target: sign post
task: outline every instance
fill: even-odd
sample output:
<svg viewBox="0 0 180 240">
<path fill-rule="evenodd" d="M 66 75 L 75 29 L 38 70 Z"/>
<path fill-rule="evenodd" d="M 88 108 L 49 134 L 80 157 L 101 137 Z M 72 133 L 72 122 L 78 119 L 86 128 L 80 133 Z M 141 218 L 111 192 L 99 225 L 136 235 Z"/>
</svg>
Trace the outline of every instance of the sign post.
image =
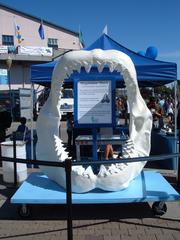
<svg viewBox="0 0 180 240">
<path fill-rule="evenodd" d="M 77 80 L 75 86 L 75 102 L 74 107 L 75 117 L 74 115 L 75 121 L 75 127 L 80 128 L 92 128 L 93 138 L 93 159 L 98 161 L 97 148 L 97 128 L 106 127 L 112 127 L 115 123 L 115 113 L 114 115 L 115 107 L 115 103 L 114 88 L 113 84 L 111 80 Z"/>
</svg>

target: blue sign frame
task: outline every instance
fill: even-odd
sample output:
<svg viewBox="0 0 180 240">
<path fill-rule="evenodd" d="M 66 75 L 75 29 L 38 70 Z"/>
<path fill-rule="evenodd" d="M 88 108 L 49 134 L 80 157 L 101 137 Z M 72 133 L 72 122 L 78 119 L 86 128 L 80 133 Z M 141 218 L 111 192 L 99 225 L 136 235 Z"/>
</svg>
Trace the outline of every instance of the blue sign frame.
<svg viewBox="0 0 180 240">
<path fill-rule="evenodd" d="M 115 94 L 116 82 L 111 80 L 114 80 L 109 78 L 104 77 L 100 79 L 89 79 L 85 77 L 82 79 L 78 78 L 74 79 L 74 124 L 75 128 L 90 128 L 95 129 L 103 127 L 115 127 L 116 123 L 115 108 Z M 110 81 L 111 85 L 111 106 L 112 116 L 111 123 L 90 123 L 86 124 L 78 123 L 78 84 L 80 81 L 85 82 L 85 81 L 92 82 Z"/>
</svg>

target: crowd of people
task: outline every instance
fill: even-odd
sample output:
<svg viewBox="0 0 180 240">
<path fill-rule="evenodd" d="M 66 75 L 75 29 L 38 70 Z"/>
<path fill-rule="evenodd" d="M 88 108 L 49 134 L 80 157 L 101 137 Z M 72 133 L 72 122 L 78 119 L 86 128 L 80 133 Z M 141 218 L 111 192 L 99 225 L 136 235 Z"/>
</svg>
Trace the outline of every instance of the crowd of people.
<svg viewBox="0 0 180 240">
<path fill-rule="evenodd" d="M 153 116 L 153 127 L 156 128 L 161 128 L 165 125 L 172 127 L 175 121 L 175 107 L 176 105 L 174 99 L 171 97 L 164 97 L 166 98 L 160 97 L 158 98 L 152 97 L 145 99 L 147 105 L 151 112 Z M 124 119 L 124 123 L 126 126 L 129 122 L 129 113 L 130 115 L 129 109 L 129 105 L 128 101 L 127 96 L 116 97 L 116 117 L 117 121 L 115 122 L 119 123 L 120 119 Z M 179 107 L 179 104 L 177 104 L 177 111 Z"/>
<path fill-rule="evenodd" d="M 177 127 L 179 130 L 180 126 L 180 104 L 178 101 L 177 105 L 172 97 L 164 97 L 166 98 L 160 97 L 158 98 L 152 97 L 146 99 L 147 108 L 148 107 L 152 114 L 153 120 L 153 129 L 167 129 L 171 131 L 171 132 L 174 130 L 175 126 L 175 108 L 177 108 Z M 124 96 L 120 97 L 116 97 L 116 116 L 117 122 L 116 120 L 117 124 L 121 118 L 124 119 L 124 125 L 127 125 L 129 122 L 129 106 L 127 96 L 123 97 Z M 109 159 L 110 156 L 112 158 L 115 154 L 113 148 L 111 144 L 107 144 L 105 149 L 105 153 L 104 155 L 105 159 Z"/>
<path fill-rule="evenodd" d="M 174 128 L 175 120 L 175 107 L 176 105 L 174 99 L 169 97 L 170 98 L 166 98 L 160 97 L 162 98 L 156 98 L 152 97 L 148 100 L 150 101 L 146 104 L 151 111 L 153 118 L 153 127 L 159 129 L 164 127 L 173 128 Z"/>
<path fill-rule="evenodd" d="M 177 107 L 177 128 L 180 128 L 180 103 L 176 104 L 173 98 L 169 97 L 161 97 L 157 98 L 151 97 L 145 100 L 150 111 L 151 111 L 153 118 L 153 129 L 160 129 L 166 127 L 174 129 L 175 121 L 175 107 Z M 120 119 L 124 119 L 124 125 L 128 126 L 129 122 L 129 117 L 130 113 L 128 100 L 127 96 L 116 97 L 116 115 L 117 123 Z M 5 141 L 6 137 L 6 131 L 11 125 L 12 120 L 11 115 L 2 105 L 0 111 L 0 142 Z M 67 148 L 71 151 L 74 143 L 73 133 L 74 129 L 73 118 L 73 114 L 70 112 L 67 116 L 67 137 L 68 135 Z M 27 140 L 27 134 L 29 130 L 26 125 L 26 118 L 21 118 L 20 121 L 21 124 L 18 127 L 16 132 L 20 135 L 21 133 Z M 113 156 L 114 151 L 111 144 L 107 144 L 104 153 L 104 158 L 107 159 Z"/>
</svg>

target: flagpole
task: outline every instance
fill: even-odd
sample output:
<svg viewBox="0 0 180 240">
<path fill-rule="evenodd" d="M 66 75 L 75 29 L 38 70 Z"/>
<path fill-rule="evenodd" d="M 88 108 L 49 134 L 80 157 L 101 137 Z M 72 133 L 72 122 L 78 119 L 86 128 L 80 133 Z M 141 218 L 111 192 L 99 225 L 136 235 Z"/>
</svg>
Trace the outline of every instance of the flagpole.
<svg viewBox="0 0 180 240">
<path fill-rule="evenodd" d="M 84 42 L 82 32 L 80 28 L 80 24 L 79 27 L 79 45 L 81 50 L 84 46 Z"/>
<path fill-rule="evenodd" d="M 79 38 L 79 46 L 81 50 L 82 47 L 80 39 L 80 23 L 79 25 L 79 30 L 78 28 Z"/>
</svg>

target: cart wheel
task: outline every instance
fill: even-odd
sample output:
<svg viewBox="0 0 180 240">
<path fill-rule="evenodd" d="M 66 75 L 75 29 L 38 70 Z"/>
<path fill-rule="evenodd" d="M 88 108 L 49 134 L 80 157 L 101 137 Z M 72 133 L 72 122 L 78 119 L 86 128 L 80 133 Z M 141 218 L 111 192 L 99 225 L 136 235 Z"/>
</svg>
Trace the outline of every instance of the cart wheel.
<svg viewBox="0 0 180 240">
<path fill-rule="evenodd" d="M 22 204 L 22 205 L 18 207 L 18 212 L 19 216 L 23 218 L 27 218 L 30 217 L 31 213 L 30 208 L 28 205 L 24 204 Z"/>
<path fill-rule="evenodd" d="M 152 210 L 155 215 L 161 216 L 167 212 L 167 206 L 165 202 L 164 202 L 158 201 L 160 202 L 154 202 L 152 206 Z"/>
</svg>

